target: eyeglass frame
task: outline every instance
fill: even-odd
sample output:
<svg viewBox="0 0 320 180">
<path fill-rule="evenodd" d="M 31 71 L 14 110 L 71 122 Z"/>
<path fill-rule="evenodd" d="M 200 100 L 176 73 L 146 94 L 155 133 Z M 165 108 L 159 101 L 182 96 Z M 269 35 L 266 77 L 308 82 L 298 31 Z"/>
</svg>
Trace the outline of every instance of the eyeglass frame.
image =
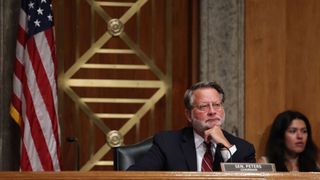
<svg viewBox="0 0 320 180">
<path fill-rule="evenodd" d="M 192 107 L 197 109 L 203 112 L 209 112 L 211 107 L 212 107 L 213 110 L 222 110 L 224 108 L 223 103 L 224 102 L 219 102 L 221 103 L 209 103 L 197 105 L 193 105 Z"/>
</svg>

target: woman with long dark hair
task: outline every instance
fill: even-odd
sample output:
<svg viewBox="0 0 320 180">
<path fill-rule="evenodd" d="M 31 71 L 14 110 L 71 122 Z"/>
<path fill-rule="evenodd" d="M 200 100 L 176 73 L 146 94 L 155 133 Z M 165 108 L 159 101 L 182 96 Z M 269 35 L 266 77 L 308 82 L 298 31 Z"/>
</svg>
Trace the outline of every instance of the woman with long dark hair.
<svg viewBox="0 0 320 180">
<path fill-rule="evenodd" d="M 266 150 L 266 157 L 264 158 L 264 162 L 275 163 L 276 169 L 278 171 L 300 171 L 302 172 L 319 171 L 319 167 L 317 165 L 317 161 L 318 149 L 312 139 L 312 134 L 311 127 L 309 121 L 307 117 L 301 113 L 296 111 L 286 111 L 279 114 L 275 119 L 272 125 L 271 129 L 267 143 Z"/>
</svg>

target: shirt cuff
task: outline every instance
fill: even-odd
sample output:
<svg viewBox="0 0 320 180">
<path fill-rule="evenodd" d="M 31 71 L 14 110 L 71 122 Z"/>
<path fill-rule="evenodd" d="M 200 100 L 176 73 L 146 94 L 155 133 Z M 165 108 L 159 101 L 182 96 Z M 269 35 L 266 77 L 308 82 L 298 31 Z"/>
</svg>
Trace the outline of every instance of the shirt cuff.
<svg viewBox="0 0 320 180">
<path fill-rule="evenodd" d="M 229 160 L 227 159 L 231 159 L 230 158 L 237 150 L 236 145 L 232 145 L 229 149 L 229 152 L 228 149 L 225 148 L 221 149 L 221 154 L 224 161 L 225 162 Z"/>
</svg>

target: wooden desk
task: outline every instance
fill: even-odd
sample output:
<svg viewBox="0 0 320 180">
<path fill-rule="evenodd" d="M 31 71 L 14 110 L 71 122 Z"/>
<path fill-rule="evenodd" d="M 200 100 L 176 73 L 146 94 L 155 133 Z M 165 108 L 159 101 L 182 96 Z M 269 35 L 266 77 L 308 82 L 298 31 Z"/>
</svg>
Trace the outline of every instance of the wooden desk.
<svg viewBox="0 0 320 180">
<path fill-rule="evenodd" d="M 320 173 L 301 173 L 297 172 L 293 173 L 240 173 L 236 172 L 232 173 L 218 172 L 207 173 L 195 172 L 145 172 L 105 171 L 93 171 L 85 172 L 67 171 L 62 172 L 0 172 L 0 179 L 13 180 L 73 180 L 94 180 L 115 179 L 119 180 L 123 179 L 138 180 L 160 180 L 169 179 L 173 180 L 190 179 L 195 179 L 199 180 L 206 179 L 257 179 L 276 180 L 281 179 L 287 180 L 300 179 L 307 180 L 316 179 L 320 179 Z"/>
</svg>

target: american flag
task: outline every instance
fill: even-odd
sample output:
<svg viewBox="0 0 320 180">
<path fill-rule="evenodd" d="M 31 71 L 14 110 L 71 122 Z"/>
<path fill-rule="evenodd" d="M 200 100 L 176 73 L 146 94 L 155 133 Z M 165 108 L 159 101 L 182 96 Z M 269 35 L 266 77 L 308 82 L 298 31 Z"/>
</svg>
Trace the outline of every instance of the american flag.
<svg viewBox="0 0 320 180">
<path fill-rule="evenodd" d="M 20 171 L 60 171 L 60 150 L 57 91 L 57 63 L 55 51 L 54 29 L 51 0 L 21 0 L 21 6 L 19 23 L 16 50 L 15 69 L 13 77 L 13 92 L 11 102 L 10 113 L 13 119 L 20 125 L 21 133 L 21 150 Z"/>
</svg>

